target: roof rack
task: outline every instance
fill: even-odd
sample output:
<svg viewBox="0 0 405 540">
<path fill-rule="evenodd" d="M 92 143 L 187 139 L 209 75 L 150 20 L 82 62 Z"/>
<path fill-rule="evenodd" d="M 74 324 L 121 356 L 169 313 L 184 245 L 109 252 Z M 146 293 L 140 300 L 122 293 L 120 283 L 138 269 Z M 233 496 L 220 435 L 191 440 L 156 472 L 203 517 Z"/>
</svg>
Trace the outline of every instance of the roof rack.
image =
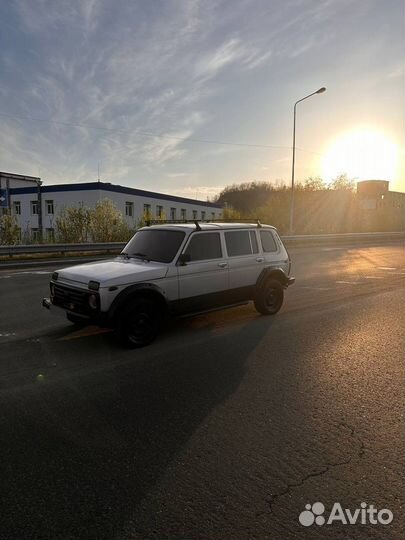
<svg viewBox="0 0 405 540">
<path fill-rule="evenodd" d="M 237 222 L 246 223 L 256 223 L 257 227 L 261 229 L 262 225 L 259 219 L 255 218 L 235 218 L 233 219 L 215 219 L 203 220 L 208 223 L 212 222 L 227 223 L 239 223 Z"/>
<path fill-rule="evenodd" d="M 260 228 L 262 227 L 260 220 L 256 218 L 250 218 L 218 219 L 212 218 L 214 219 L 185 219 L 177 220 L 157 219 L 145 220 L 146 226 L 156 225 L 157 224 L 183 224 L 194 223 L 196 227 L 196 230 L 201 230 L 200 223 L 256 223 L 257 227 Z"/>
</svg>

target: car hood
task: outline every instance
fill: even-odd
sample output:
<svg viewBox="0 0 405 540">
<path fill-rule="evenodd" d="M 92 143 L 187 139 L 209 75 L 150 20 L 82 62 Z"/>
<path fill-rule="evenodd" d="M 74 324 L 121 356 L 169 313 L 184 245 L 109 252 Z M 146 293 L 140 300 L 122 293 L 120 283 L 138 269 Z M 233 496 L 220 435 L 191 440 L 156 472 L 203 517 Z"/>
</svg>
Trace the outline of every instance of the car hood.
<svg viewBox="0 0 405 540">
<path fill-rule="evenodd" d="M 139 282 L 147 280 L 153 280 L 165 277 L 167 270 L 167 265 L 159 263 L 140 261 L 142 260 L 117 258 L 112 260 L 88 263 L 70 267 L 58 270 L 58 281 L 74 282 L 87 285 L 90 280 L 98 281 L 101 287 L 126 284 Z"/>
</svg>

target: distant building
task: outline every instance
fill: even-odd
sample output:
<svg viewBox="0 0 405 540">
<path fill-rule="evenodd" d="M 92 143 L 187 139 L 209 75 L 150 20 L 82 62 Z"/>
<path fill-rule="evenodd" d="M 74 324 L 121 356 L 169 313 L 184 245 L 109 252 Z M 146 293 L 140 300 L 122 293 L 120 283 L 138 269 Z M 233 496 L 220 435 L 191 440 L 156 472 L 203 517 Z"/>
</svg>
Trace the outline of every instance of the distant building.
<svg viewBox="0 0 405 540">
<path fill-rule="evenodd" d="M 371 229 L 386 230 L 404 230 L 405 226 L 405 193 L 399 192 L 389 191 L 389 181 L 383 180 L 366 180 L 357 182 L 357 198 L 361 227 L 365 230 Z"/>
<path fill-rule="evenodd" d="M 1 183 L 1 193 L 6 192 L 7 205 L 2 207 L 9 209 L 17 218 L 22 236 L 34 240 L 43 237 L 50 240 L 54 238 L 56 217 L 63 207 L 73 206 L 82 204 L 90 208 L 95 206 L 97 202 L 107 199 L 112 200 L 123 215 L 129 226 L 134 227 L 147 212 L 152 218 L 163 217 L 176 220 L 189 219 L 213 219 L 222 217 L 223 206 L 211 202 L 181 197 L 117 185 L 104 182 L 94 182 L 70 184 L 48 185 L 42 185 L 41 180 L 37 178 L 5 173 L 0 173 Z"/>
</svg>

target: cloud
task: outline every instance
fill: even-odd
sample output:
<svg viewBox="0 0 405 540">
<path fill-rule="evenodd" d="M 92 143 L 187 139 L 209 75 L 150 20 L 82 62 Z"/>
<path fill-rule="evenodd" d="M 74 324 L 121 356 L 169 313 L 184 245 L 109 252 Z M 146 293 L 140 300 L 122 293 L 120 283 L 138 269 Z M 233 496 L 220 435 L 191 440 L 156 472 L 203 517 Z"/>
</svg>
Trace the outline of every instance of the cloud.
<svg viewBox="0 0 405 540">
<path fill-rule="evenodd" d="M 390 79 L 394 79 L 403 78 L 405 75 L 405 65 L 404 63 L 398 65 L 388 73 L 387 78 Z"/>
<path fill-rule="evenodd" d="M 297 48 L 291 51 L 289 55 L 290 58 L 295 58 L 309 51 L 315 44 L 315 41 L 312 37 L 305 41 L 304 42 L 299 44 Z"/>
<path fill-rule="evenodd" d="M 253 69 L 268 61 L 272 55 L 271 51 L 264 52 L 252 45 L 243 43 L 239 38 L 231 38 L 223 43 L 213 51 L 206 54 L 196 66 L 196 77 L 206 81 L 216 76 L 228 66 L 236 64 L 243 68 Z"/>
<path fill-rule="evenodd" d="M 315 77 L 329 70 L 336 31 L 352 32 L 351 25 L 363 24 L 372 8 L 351 5 L 350 0 L 275 0 L 271 2 L 244 0 L 230 5 L 224 0 L 196 0 L 149 2 L 94 0 L 17 0 L 5 8 L 1 7 L 6 34 L 0 56 L 5 74 L 0 92 L 3 112 L 25 117 L 26 121 L 4 120 L 0 137 L 2 160 L 10 170 L 36 173 L 39 165 L 47 181 L 67 181 L 77 178 L 95 178 L 98 163 L 102 163 L 102 174 L 123 183 L 158 182 L 173 171 L 200 170 L 200 176 L 192 180 L 206 185 L 205 175 L 216 175 L 219 179 L 238 170 L 248 171 L 250 157 L 257 164 L 257 150 L 246 152 L 231 146 L 196 144 L 194 139 L 257 142 L 269 135 L 262 124 L 270 120 L 275 144 L 283 144 L 283 93 L 306 77 Z M 404 76 L 404 66 L 393 58 L 388 78 L 394 79 Z M 187 178 L 171 176 L 173 187 Z M 295 61 L 297 79 L 292 78 L 290 66 Z M 314 59 L 314 64 L 303 65 L 310 57 Z M 345 42 L 338 35 L 339 44 L 343 50 Z M 256 113 L 263 109 L 263 123 Z M 360 25 L 357 39 L 361 41 Z"/>
<path fill-rule="evenodd" d="M 26 31 L 33 33 L 49 32 L 53 33 L 61 31 L 67 27 L 79 28 L 81 32 L 86 33 L 94 32 L 97 28 L 98 18 L 98 10 L 101 4 L 98 0 L 69 0 L 69 2 L 62 0 L 36 0 L 34 3 L 29 0 L 17 0 L 15 2 L 21 21 L 24 26 Z"/>
</svg>

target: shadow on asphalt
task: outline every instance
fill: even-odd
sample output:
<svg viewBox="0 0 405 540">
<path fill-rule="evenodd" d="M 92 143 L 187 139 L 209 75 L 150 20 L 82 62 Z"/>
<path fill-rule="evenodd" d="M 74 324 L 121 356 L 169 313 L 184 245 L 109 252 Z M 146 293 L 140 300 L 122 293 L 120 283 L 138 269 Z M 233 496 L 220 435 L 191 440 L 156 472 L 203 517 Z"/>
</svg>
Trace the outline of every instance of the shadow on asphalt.
<svg viewBox="0 0 405 540">
<path fill-rule="evenodd" d="M 235 392 L 244 376 L 246 360 L 268 330 L 268 323 L 249 321 L 238 328 L 238 340 L 233 334 L 217 335 L 206 341 L 190 355 L 184 347 L 178 348 L 175 355 L 167 354 L 162 346 L 127 352 L 118 351 L 110 335 L 94 336 L 88 339 L 85 348 L 81 340 L 53 342 L 33 344 L 32 354 L 57 355 L 62 360 L 74 357 L 87 365 L 96 365 L 100 355 L 112 359 L 132 358 L 140 361 L 112 362 L 104 369 L 79 377 L 73 377 L 67 374 L 52 384 L 40 383 L 27 390 L 16 390 L 15 394 L 2 397 L 0 460 L 2 464 L 2 492 L 0 537 L 11 539 L 114 539 L 136 513 L 137 504 L 145 497 L 211 411 Z M 175 332 L 178 339 L 182 338 L 181 328 L 184 323 L 180 323 Z M 218 357 L 217 350 L 226 351 Z"/>
</svg>

